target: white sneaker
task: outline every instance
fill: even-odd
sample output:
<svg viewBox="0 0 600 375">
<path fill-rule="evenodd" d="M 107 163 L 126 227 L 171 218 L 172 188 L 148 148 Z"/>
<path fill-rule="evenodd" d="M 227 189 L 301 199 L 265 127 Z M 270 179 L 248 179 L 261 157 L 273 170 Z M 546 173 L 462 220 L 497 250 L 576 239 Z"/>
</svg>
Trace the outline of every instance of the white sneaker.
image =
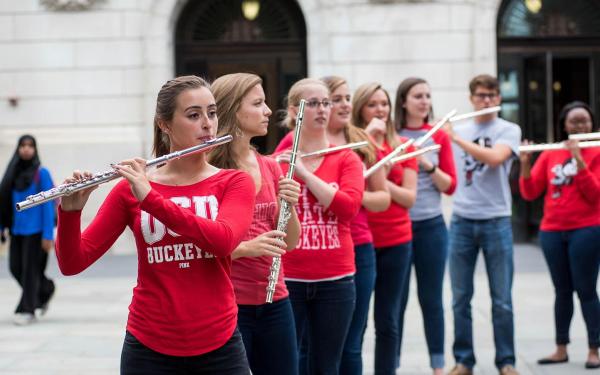
<svg viewBox="0 0 600 375">
<path fill-rule="evenodd" d="M 15 313 L 13 320 L 14 325 L 23 326 L 28 325 L 36 321 L 35 315 L 31 313 Z"/>
</svg>

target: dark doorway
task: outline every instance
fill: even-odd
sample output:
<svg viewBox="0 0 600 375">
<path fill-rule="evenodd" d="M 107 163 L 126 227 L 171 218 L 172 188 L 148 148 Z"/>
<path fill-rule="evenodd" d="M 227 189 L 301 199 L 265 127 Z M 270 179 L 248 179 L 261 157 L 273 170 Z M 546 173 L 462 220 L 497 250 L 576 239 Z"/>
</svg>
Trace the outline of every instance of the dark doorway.
<svg viewBox="0 0 600 375">
<path fill-rule="evenodd" d="M 564 105 L 574 100 L 588 102 L 597 114 L 600 110 L 600 26 L 597 20 L 600 15 L 600 2 L 595 0 L 570 0 L 568 8 L 562 0 L 545 0 L 540 2 L 517 0 L 505 0 L 500 7 L 497 27 L 498 71 L 503 99 L 502 117 L 519 124 L 522 129 L 523 137 L 538 143 L 548 143 L 560 141 L 560 134 L 556 128 L 558 114 Z M 514 197 L 513 215 L 515 240 L 529 240 L 536 235 L 542 215 L 542 199 L 530 203 L 522 200 L 516 191 Z"/>
<path fill-rule="evenodd" d="M 284 97 L 293 83 L 306 76 L 306 29 L 303 15 L 295 0 L 198 0 L 188 2 L 182 10 L 176 26 L 175 41 L 176 75 L 194 74 L 213 80 L 224 74 L 239 72 L 255 73 L 262 78 L 268 105 L 274 112 L 270 122 L 268 135 L 252 140 L 261 153 L 270 153 L 286 130 L 278 126 L 279 118 L 276 111 L 285 107 Z M 249 4 L 254 7 L 258 6 L 258 13 L 249 15 L 242 10 Z"/>
</svg>

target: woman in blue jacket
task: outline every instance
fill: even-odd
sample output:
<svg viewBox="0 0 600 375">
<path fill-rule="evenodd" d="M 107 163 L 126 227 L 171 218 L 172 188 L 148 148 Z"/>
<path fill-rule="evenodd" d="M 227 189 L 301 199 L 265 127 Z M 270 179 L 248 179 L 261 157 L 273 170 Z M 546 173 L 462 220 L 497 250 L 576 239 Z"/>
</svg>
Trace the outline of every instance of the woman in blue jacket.
<svg viewBox="0 0 600 375">
<path fill-rule="evenodd" d="M 30 135 L 22 135 L 19 140 L 17 147 L 0 184 L 0 227 L 2 242 L 6 240 L 5 233 L 7 228 L 10 235 L 9 260 L 10 270 L 22 289 L 22 295 L 15 311 L 14 323 L 18 325 L 26 325 L 35 321 L 35 313 L 44 314 L 55 289 L 53 282 L 44 275 L 49 253 L 52 247 L 55 210 L 53 201 L 48 202 L 18 213 L 15 208 L 15 203 L 23 200 L 28 196 L 52 188 L 53 184 L 49 171 L 41 166 L 34 137 Z"/>
</svg>

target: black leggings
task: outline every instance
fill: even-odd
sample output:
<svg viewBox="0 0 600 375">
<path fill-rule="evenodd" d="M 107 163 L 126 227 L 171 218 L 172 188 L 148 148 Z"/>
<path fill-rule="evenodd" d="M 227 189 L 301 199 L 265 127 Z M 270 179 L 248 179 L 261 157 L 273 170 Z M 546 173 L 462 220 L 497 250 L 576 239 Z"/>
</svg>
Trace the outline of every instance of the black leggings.
<svg viewBox="0 0 600 375">
<path fill-rule="evenodd" d="M 219 374 L 228 375 L 249 375 L 250 371 L 241 335 L 237 328 L 231 338 L 221 347 L 215 350 L 201 355 L 188 357 L 180 357 L 167 355 L 156 352 L 139 342 L 132 334 L 127 331 L 124 341 L 121 357 L 121 375 L 157 375 L 198 374 L 215 375 Z"/>
<path fill-rule="evenodd" d="M 55 287 L 53 281 L 49 279 L 45 276 L 45 271 L 48 260 L 48 254 L 41 248 L 42 234 L 25 235 L 15 235 L 11 236 L 9 252 L 9 265 L 11 273 L 22 288 L 22 295 L 19 303 L 15 311 L 17 313 L 34 313 L 35 309 L 41 307 L 48 302 L 54 292 Z"/>
</svg>

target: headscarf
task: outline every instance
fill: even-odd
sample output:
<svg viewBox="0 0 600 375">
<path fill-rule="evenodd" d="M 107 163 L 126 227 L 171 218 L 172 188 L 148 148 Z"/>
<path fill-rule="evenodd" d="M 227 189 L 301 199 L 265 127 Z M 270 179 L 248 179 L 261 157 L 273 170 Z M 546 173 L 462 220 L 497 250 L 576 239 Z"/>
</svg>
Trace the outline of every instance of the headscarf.
<svg viewBox="0 0 600 375">
<path fill-rule="evenodd" d="M 0 184 L 0 228 L 7 228 L 12 229 L 13 211 L 14 202 L 12 202 L 12 194 L 13 190 L 20 191 L 27 189 L 32 183 L 36 175 L 40 165 L 40 161 L 37 150 L 37 146 L 35 138 L 30 135 L 24 135 L 19 138 L 17 146 L 12 158 L 9 163 L 1 183 Z M 20 157 L 19 152 L 19 147 L 26 141 L 32 142 L 34 149 L 34 156 L 29 160 L 25 160 Z"/>
</svg>

